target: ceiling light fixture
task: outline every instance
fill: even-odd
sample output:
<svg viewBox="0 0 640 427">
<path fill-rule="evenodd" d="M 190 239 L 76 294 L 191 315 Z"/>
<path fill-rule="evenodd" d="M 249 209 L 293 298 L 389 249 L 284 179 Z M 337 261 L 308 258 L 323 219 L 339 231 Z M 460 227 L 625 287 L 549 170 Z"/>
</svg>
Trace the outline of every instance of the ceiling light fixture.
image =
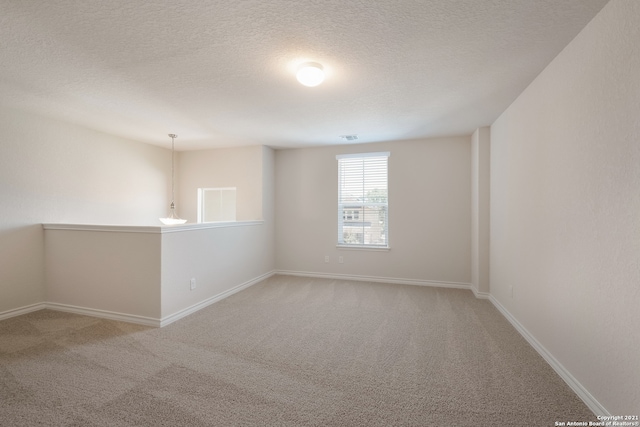
<svg viewBox="0 0 640 427">
<path fill-rule="evenodd" d="M 314 62 L 305 62 L 299 66 L 296 76 L 297 80 L 302 84 L 309 87 L 313 87 L 318 85 L 323 82 L 325 76 L 322 65 L 318 63 Z"/>
<path fill-rule="evenodd" d="M 174 159 L 175 155 L 174 148 L 174 140 L 178 136 L 174 134 L 167 135 L 172 138 L 172 165 L 171 169 L 172 173 L 171 180 L 171 184 L 172 194 L 170 208 L 170 213 L 168 217 L 164 218 L 158 218 L 162 223 L 166 225 L 172 225 L 183 224 L 188 221 L 185 219 L 181 219 L 177 216 L 175 212 L 174 193 L 175 186 L 174 185 Z"/>
</svg>

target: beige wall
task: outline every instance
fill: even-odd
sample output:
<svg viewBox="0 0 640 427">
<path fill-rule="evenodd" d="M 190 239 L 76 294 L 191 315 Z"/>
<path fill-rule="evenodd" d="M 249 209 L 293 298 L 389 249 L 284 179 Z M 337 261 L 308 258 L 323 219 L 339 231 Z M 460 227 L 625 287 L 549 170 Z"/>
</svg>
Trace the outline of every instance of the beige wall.
<svg viewBox="0 0 640 427">
<path fill-rule="evenodd" d="M 262 146 L 262 218 L 265 222 L 264 228 L 266 241 L 270 243 L 263 248 L 262 258 L 265 265 L 269 266 L 269 270 L 275 270 L 276 266 L 275 203 L 275 196 L 276 192 L 275 185 L 275 152 L 271 147 Z"/>
<path fill-rule="evenodd" d="M 197 188 L 214 188 L 237 187 L 236 220 L 241 221 L 262 219 L 262 198 L 263 148 L 259 146 L 249 146 L 249 147 L 227 148 L 182 152 L 178 153 L 176 162 L 179 178 L 176 183 L 179 195 L 176 195 L 177 211 L 181 218 L 187 219 L 190 223 L 197 222 Z"/>
<path fill-rule="evenodd" d="M 254 185 L 260 185 L 262 221 L 202 225 L 189 223 L 183 226 L 163 227 L 157 222 L 154 227 L 66 226 L 45 226 L 46 303 L 60 310 L 75 310 L 83 313 L 154 325 L 168 323 L 271 274 L 275 267 L 274 240 L 274 153 L 269 147 L 257 147 L 258 159 L 257 165 L 254 156 L 247 156 L 244 165 L 237 164 L 238 169 L 247 165 L 260 173 Z M 193 277 L 196 281 L 196 288 L 191 290 L 190 281 Z M 238 149 L 239 154 L 246 153 L 246 149 Z"/>
<path fill-rule="evenodd" d="M 167 324 L 248 286 L 272 274 L 274 268 L 272 230 L 267 221 L 254 221 L 223 224 L 190 224 L 174 226 L 127 226 L 52 224 L 45 224 L 45 247 L 46 307 L 55 309 L 155 326 Z M 191 279 L 195 279 L 196 285 L 193 290 L 190 285 Z"/>
<path fill-rule="evenodd" d="M 61 305 L 64 310 L 73 307 L 103 311 L 112 314 L 123 314 L 135 316 L 147 321 L 161 318 L 160 304 L 161 300 L 161 235 L 157 233 L 139 233 L 115 231 L 77 231 L 46 229 L 45 234 L 46 286 L 46 303 Z"/>
<path fill-rule="evenodd" d="M 469 284 L 471 277 L 470 255 L 471 199 L 471 149 L 469 136 L 412 141 L 282 150 L 276 151 L 276 263 L 278 270 L 335 275 L 345 275 L 460 283 Z M 389 233 L 390 251 L 345 250 L 337 248 L 337 154 L 389 151 Z M 344 264 L 338 264 L 338 256 L 343 256 Z M 330 263 L 325 263 L 324 256 L 330 256 Z"/>
<path fill-rule="evenodd" d="M 157 290 L 161 289 L 161 304 L 162 320 L 179 312 L 226 293 L 239 286 L 270 274 L 273 270 L 272 257 L 268 255 L 273 251 L 273 242 L 269 240 L 268 225 L 261 222 L 248 225 L 241 225 L 181 232 L 162 234 L 162 284 L 158 283 Z M 196 289 L 190 290 L 190 278 L 196 278 Z"/>
<path fill-rule="evenodd" d="M 85 232 L 43 230 L 41 223 L 114 224 L 140 226 L 160 226 L 159 217 L 166 215 L 169 203 L 171 154 L 169 150 L 116 138 L 61 122 L 12 110 L 3 110 L 0 119 L 5 133 L 0 160 L 0 196 L 6 205 L 0 220 L 0 316 L 10 316 L 11 312 L 31 305 L 45 302 L 65 308 L 74 307 L 135 316 L 145 319 L 159 319 L 247 281 L 272 272 L 275 263 L 274 242 L 274 152 L 270 148 L 258 146 L 177 154 L 176 197 L 192 222 L 196 219 L 196 188 L 210 186 L 237 186 L 239 196 L 239 219 L 265 219 L 260 225 L 162 235 L 162 252 L 160 234 L 137 234 L 126 232 Z M 198 288 L 191 292 L 188 286 L 190 277 L 198 278 Z M 161 276 L 166 297 L 161 305 Z M 180 199 L 181 189 L 187 195 Z"/>
<path fill-rule="evenodd" d="M 233 159 L 233 172 L 229 171 L 230 179 L 225 185 L 237 184 L 239 197 L 242 188 L 246 188 L 245 195 L 258 189 L 260 206 L 255 206 L 255 200 L 242 206 L 253 206 L 254 215 L 260 215 L 264 221 L 259 224 L 162 234 L 162 319 L 166 318 L 180 311 L 228 291 L 239 285 L 271 273 L 275 269 L 274 214 L 274 151 L 267 147 L 249 147 L 236 149 L 210 150 L 204 152 L 182 153 L 188 155 L 182 158 L 182 171 L 181 180 L 188 183 L 190 189 L 199 188 L 199 178 L 207 179 L 209 167 L 199 164 L 203 171 L 183 167 L 200 158 L 207 164 L 216 163 L 225 164 L 224 159 Z M 196 278 L 196 290 L 190 290 L 190 278 Z M 190 203 L 195 203 L 195 199 L 187 197 Z M 243 176 L 242 171 L 248 171 L 247 176 Z"/>
<path fill-rule="evenodd" d="M 632 0 L 612 0 L 536 79 L 491 127 L 491 293 L 573 376 L 609 412 L 616 415 L 640 413 L 640 231 L 640 34 L 640 2 Z"/>
<path fill-rule="evenodd" d="M 160 148 L 124 140 L 62 122 L 10 109 L 0 108 L 0 126 L 2 133 L 0 140 L 0 199 L 2 203 L 0 218 L 0 313 L 41 302 L 45 299 L 44 278 L 44 233 L 40 224 L 61 222 L 157 225 L 157 217 L 166 215 L 170 182 L 170 151 Z"/>
</svg>

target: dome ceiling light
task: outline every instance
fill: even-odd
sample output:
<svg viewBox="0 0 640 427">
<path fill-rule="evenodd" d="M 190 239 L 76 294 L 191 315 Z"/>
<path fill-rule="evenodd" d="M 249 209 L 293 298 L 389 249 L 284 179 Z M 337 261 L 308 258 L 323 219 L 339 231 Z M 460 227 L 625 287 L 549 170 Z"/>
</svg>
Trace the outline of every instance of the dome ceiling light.
<svg viewBox="0 0 640 427">
<path fill-rule="evenodd" d="M 310 87 L 315 87 L 322 83 L 325 77 L 322 65 L 318 63 L 314 62 L 305 62 L 299 66 L 296 75 L 297 80 L 303 85 Z"/>
</svg>

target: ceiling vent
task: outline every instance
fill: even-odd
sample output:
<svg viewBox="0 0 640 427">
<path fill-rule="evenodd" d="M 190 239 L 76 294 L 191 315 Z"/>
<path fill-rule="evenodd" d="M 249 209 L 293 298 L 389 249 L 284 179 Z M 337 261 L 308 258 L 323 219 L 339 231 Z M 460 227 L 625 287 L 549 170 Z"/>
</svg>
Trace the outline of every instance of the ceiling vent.
<svg viewBox="0 0 640 427">
<path fill-rule="evenodd" d="M 358 139 L 358 136 L 354 134 L 355 135 L 340 135 L 340 138 L 344 139 L 348 141 L 353 141 Z"/>
</svg>

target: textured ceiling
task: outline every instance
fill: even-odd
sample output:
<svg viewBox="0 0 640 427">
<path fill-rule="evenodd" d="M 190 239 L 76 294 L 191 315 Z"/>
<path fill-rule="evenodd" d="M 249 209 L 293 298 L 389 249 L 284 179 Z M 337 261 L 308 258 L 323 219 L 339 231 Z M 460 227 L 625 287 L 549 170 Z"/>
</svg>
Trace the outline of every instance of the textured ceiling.
<svg viewBox="0 0 640 427">
<path fill-rule="evenodd" d="M 240 0 L 229 1 L 159 0 L 132 1 L 128 0 L 0 0 L 0 104 L 43 114 L 122 137 L 166 147 L 171 146 L 167 133 L 177 133 L 176 150 L 242 145 L 266 144 L 277 148 L 346 143 L 339 135 L 358 134 L 358 143 L 472 133 L 475 128 L 491 124 L 553 58 L 565 47 L 605 4 L 606 0 Z M 322 63 L 328 73 L 324 83 L 312 89 L 298 84 L 294 75 L 297 64 L 309 60 Z"/>
</svg>

